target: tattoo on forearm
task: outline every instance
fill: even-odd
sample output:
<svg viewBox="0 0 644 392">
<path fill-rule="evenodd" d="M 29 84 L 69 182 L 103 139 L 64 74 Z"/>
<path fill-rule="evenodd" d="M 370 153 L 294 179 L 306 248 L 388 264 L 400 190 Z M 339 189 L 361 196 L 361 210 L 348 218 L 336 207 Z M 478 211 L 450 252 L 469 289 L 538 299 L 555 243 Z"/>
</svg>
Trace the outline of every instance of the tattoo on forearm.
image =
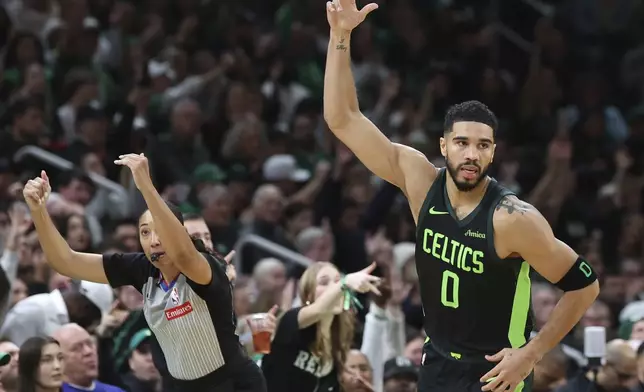
<svg viewBox="0 0 644 392">
<path fill-rule="evenodd" d="M 336 50 L 340 50 L 345 52 L 348 50 L 348 46 L 344 44 L 346 40 L 345 37 L 340 37 L 338 44 L 336 46 Z"/>
<path fill-rule="evenodd" d="M 511 198 L 503 198 L 497 206 L 496 211 L 503 209 L 505 209 L 509 215 L 516 212 L 520 214 L 524 214 L 529 211 L 531 206 L 529 204 L 517 199 Z"/>
</svg>

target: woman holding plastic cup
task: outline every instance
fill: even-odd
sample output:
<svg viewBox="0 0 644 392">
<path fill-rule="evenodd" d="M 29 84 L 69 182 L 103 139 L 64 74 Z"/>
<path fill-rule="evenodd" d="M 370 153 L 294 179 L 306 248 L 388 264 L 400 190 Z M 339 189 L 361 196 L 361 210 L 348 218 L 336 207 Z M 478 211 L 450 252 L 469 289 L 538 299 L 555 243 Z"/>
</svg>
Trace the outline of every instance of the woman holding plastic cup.
<svg viewBox="0 0 644 392">
<path fill-rule="evenodd" d="M 244 335 L 246 336 L 245 343 L 242 335 L 240 339 L 244 344 L 250 356 L 257 361 L 263 357 L 263 355 L 270 353 L 271 349 L 271 340 L 276 328 L 276 319 L 275 315 L 278 309 L 278 305 L 274 305 L 267 313 L 259 313 L 251 314 L 245 317 L 246 324 L 248 328 L 248 333 Z"/>
<path fill-rule="evenodd" d="M 287 392 L 340 391 L 339 376 L 353 341 L 355 315 L 351 307 L 357 303 L 353 292 L 365 293 L 370 291 L 380 295 L 377 287 L 380 282 L 380 278 L 370 275 L 375 268 L 375 263 L 361 271 L 342 277 L 334 265 L 327 262 L 317 262 L 307 268 L 300 281 L 300 297 L 305 305 L 288 311 L 280 318 L 269 353 L 262 358 L 262 369 L 267 382 L 268 392 Z"/>
</svg>

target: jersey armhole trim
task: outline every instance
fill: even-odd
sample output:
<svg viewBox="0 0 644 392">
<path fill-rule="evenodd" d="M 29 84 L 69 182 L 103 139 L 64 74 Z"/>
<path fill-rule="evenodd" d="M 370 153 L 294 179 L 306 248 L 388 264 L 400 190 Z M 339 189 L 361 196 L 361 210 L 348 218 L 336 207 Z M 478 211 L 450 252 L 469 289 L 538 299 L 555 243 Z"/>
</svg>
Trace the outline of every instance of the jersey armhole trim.
<svg viewBox="0 0 644 392">
<path fill-rule="evenodd" d="M 502 189 L 499 195 L 494 200 L 491 204 L 490 210 L 488 214 L 487 228 L 488 236 L 487 235 L 488 246 L 493 252 L 494 256 L 497 260 L 504 261 L 525 261 L 520 257 L 511 257 L 501 258 L 498 254 L 495 247 L 494 236 L 494 227 L 493 222 L 494 214 L 497 208 L 499 203 L 506 197 L 511 196 L 515 196 L 514 193 L 506 189 Z"/>
<path fill-rule="evenodd" d="M 419 232 L 420 228 L 422 227 L 422 223 L 427 214 L 428 210 L 428 205 L 435 195 L 437 191 L 444 179 L 446 168 L 442 168 L 438 170 L 438 174 L 434 180 L 426 195 L 418 215 L 418 219 L 416 231 L 416 237 L 418 240 Z"/>
</svg>

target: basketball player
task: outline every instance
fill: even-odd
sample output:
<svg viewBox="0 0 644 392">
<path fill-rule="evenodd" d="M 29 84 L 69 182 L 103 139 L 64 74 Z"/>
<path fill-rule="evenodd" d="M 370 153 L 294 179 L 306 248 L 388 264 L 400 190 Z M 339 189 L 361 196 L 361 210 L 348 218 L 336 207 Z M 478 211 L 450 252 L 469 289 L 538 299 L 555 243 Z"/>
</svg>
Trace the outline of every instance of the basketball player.
<svg viewBox="0 0 644 392">
<path fill-rule="evenodd" d="M 440 169 L 433 166 L 423 154 L 409 147 L 391 142 L 360 112 L 350 65 L 350 34 L 377 5 L 372 3 L 358 11 L 354 0 L 337 0 L 327 4 L 327 17 L 331 28 L 325 76 L 324 115 L 331 130 L 374 174 L 399 187 L 406 195 L 417 226 L 416 262 L 425 316 L 424 324 L 427 335 L 418 387 L 420 392 L 524 391 L 530 389 L 530 376 L 536 362 L 567 334 L 597 297 L 599 289 L 595 274 L 587 262 L 565 244 L 555 238 L 549 224 L 535 208 L 519 199 L 486 174 L 494 157 L 497 122 L 495 115 L 482 103 L 474 101 L 464 102 L 449 109 L 444 121 L 444 135 L 440 139 L 440 148 L 448 167 Z M 531 325 L 530 316 L 530 272 L 532 268 L 565 292 L 548 321 L 535 338 L 528 342 Z"/>
</svg>

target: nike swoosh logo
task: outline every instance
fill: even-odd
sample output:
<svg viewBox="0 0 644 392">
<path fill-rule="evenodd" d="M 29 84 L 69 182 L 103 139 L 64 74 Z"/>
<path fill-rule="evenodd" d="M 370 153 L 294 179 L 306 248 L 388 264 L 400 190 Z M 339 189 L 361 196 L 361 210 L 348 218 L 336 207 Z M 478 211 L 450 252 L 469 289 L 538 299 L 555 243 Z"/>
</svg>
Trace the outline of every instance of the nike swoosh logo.
<svg viewBox="0 0 644 392">
<path fill-rule="evenodd" d="M 438 211 L 437 211 L 433 208 L 436 208 L 432 206 L 429 211 L 430 214 L 433 215 L 441 215 L 448 214 L 448 212 Z"/>
</svg>

